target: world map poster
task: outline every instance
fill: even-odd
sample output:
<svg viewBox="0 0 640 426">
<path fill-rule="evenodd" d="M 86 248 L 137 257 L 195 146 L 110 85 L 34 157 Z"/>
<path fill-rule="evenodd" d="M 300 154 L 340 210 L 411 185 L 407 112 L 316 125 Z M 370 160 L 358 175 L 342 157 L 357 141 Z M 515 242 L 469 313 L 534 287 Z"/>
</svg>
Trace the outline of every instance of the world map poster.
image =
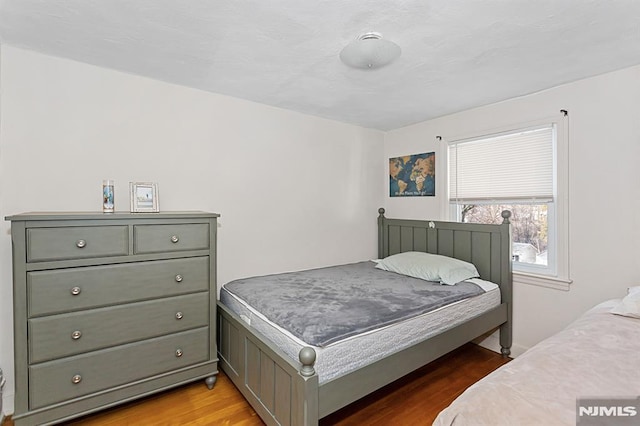
<svg viewBox="0 0 640 426">
<path fill-rule="evenodd" d="M 390 192 L 390 197 L 415 196 L 435 196 L 435 152 L 389 158 L 389 170 Z"/>
</svg>

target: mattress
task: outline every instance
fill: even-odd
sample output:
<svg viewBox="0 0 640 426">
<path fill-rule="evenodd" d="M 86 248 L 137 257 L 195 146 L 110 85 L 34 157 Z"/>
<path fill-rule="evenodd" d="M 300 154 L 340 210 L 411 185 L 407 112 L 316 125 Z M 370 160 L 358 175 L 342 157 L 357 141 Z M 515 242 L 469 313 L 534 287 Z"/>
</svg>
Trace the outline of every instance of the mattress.
<svg viewBox="0 0 640 426">
<path fill-rule="evenodd" d="M 309 345 L 269 320 L 244 301 L 222 287 L 220 295 L 221 302 L 240 317 L 243 321 L 269 339 L 292 359 L 297 361 L 300 348 L 307 346 L 313 347 L 317 355 L 315 367 L 321 384 L 332 380 L 426 339 L 436 335 L 500 305 L 501 297 L 499 288 L 496 284 L 478 279 L 468 280 L 478 285 L 486 291 L 482 294 L 441 307 L 437 309 L 400 322 L 343 339 L 323 347 Z"/>
<path fill-rule="evenodd" d="M 380 269 L 375 262 L 363 261 L 354 263 L 240 279 L 225 284 L 225 290 L 243 300 L 266 318 L 310 345 L 323 347 L 348 337 L 393 324 L 436 309 L 451 303 L 481 294 L 485 291 L 475 283 L 459 282 L 455 285 L 446 285 Z"/>
</svg>

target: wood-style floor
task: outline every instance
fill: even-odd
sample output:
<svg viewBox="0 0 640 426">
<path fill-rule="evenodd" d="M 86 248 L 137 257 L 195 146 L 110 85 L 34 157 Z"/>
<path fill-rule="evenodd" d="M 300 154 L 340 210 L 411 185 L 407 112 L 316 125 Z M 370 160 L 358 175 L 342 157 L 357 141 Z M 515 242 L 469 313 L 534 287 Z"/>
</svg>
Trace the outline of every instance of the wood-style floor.
<svg viewBox="0 0 640 426">
<path fill-rule="evenodd" d="M 430 425 L 440 411 L 446 407 L 469 386 L 510 360 L 474 344 L 468 344 L 368 396 L 321 420 L 321 426 L 336 425 L 386 425 Z M 221 372 L 214 390 L 209 391 L 201 381 L 79 419 L 66 424 L 76 426 L 175 425 L 221 425 L 258 426 L 264 424 L 226 376 Z M 9 418 L 3 426 L 14 426 Z"/>
</svg>

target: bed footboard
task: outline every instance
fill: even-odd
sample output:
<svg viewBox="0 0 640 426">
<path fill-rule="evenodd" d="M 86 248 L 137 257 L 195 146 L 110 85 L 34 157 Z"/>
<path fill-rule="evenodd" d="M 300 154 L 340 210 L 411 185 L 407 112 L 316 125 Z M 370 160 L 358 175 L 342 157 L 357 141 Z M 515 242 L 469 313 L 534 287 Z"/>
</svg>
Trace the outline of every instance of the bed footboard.
<svg viewBox="0 0 640 426">
<path fill-rule="evenodd" d="M 313 368 L 315 361 L 315 350 L 304 347 L 300 354 L 301 364 L 292 361 L 283 353 L 255 331 L 251 332 L 243 321 L 223 305 L 218 302 L 218 340 L 217 344 L 220 367 L 268 425 L 317 425 L 319 419 L 318 398 L 319 392 L 318 377 Z"/>
</svg>

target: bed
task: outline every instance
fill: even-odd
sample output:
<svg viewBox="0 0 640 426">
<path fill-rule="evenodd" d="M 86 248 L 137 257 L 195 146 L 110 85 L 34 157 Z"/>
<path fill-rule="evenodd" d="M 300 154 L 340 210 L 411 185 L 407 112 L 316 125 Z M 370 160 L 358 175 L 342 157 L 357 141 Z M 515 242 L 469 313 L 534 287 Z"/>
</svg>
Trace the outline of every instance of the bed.
<svg viewBox="0 0 640 426">
<path fill-rule="evenodd" d="M 271 325 L 241 302 L 228 297 L 218 300 L 218 354 L 221 367 L 267 425 L 316 425 L 320 419 L 472 340 L 496 329 L 500 329 L 500 343 L 504 356 L 509 354 L 511 343 L 511 311 L 512 289 L 511 273 L 510 212 L 503 212 L 503 225 L 488 225 L 385 218 L 383 209 L 379 209 L 378 224 L 378 258 L 383 259 L 392 258 L 400 253 L 429 253 L 469 262 L 476 267 L 480 280 L 494 283 L 498 288 L 497 292 L 486 291 L 482 294 L 497 298 L 494 304 L 466 307 L 471 314 L 454 322 L 444 307 L 438 310 L 446 326 L 421 333 L 414 333 L 407 339 L 391 343 L 392 349 L 378 350 L 372 342 L 383 345 L 395 337 L 406 334 L 387 327 L 366 331 L 364 335 L 348 336 L 345 340 L 359 341 L 358 351 L 343 350 L 339 341 L 329 349 L 296 341 L 295 337 L 274 333 Z M 411 321 L 433 322 L 426 313 L 399 323 L 406 331 L 419 329 L 422 325 Z M 371 268 L 364 260 L 358 267 Z M 384 357 L 376 356 L 376 352 L 384 353 Z M 331 356 L 329 363 L 323 361 Z"/>
<path fill-rule="evenodd" d="M 583 417 L 601 413 L 596 411 L 578 411 L 578 399 L 585 410 L 593 410 L 593 406 L 611 407 L 611 403 L 627 411 L 615 411 L 615 415 L 640 413 L 640 316 L 633 318 L 612 313 L 621 303 L 620 299 L 604 302 L 592 308 L 562 331 L 539 343 L 514 360 L 496 370 L 470 387 L 436 418 L 434 426 L 455 425 L 493 426 L 526 424 L 539 425 L 610 424 L 639 424 L 630 417 L 611 418 L 612 412 L 599 419 Z M 636 297 L 636 311 L 638 304 L 640 297 Z M 617 402 L 607 400 L 620 398 Z"/>
</svg>

